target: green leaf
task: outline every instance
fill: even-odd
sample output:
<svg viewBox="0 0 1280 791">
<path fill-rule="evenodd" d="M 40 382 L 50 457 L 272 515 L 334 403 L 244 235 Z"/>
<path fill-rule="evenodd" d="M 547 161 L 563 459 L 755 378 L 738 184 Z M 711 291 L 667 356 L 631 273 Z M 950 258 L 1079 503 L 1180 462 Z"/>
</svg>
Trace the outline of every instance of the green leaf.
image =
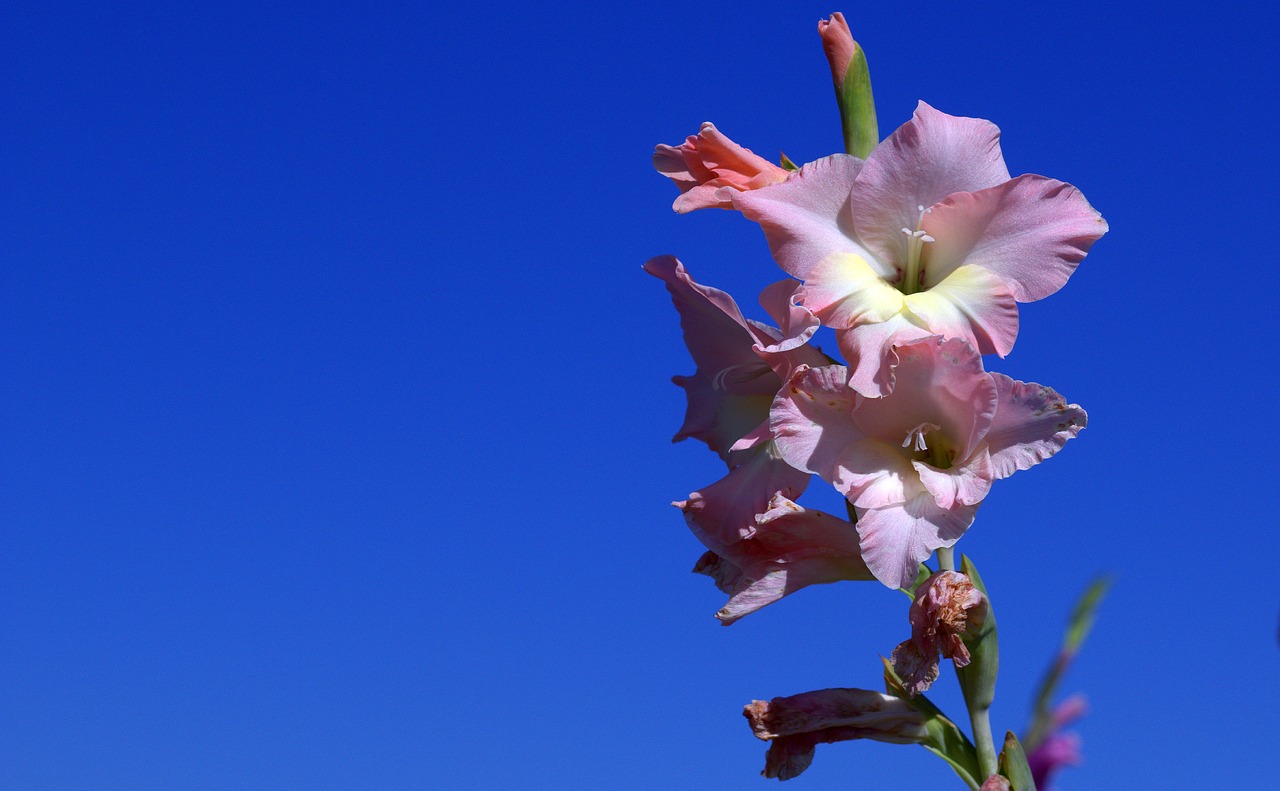
<svg viewBox="0 0 1280 791">
<path fill-rule="evenodd" d="M 864 159 L 879 142 L 878 129 L 867 61 L 863 49 L 855 41 L 853 54 L 837 97 L 840 110 L 846 152 Z"/>
<path fill-rule="evenodd" d="M 780 165 L 784 170 L 791 171 L 795 171 L 799 170 L 799 166 L 794 163 L 785 153 L 780 152 Z"/>
<path fill-rule="evenodd" d="M 1064 649 L 1074 653 L 1081 647 L 1091 630 L 1096 618 L 1097 610 L 1111 583 L 1109 578 L 1102 577 L 1093 581 L 1077 603 L 1069 619 L 1067 629 L 1064 635 Z"/>
<path fill-rule="evenodd" d="M 1024 751 L 1015 734 L 1010 731 L 1006 733 L 1004 745 L 999 757 L 999 773 L 1009 780 L 1013 791 L 1036 791 L 1036 786 Z"/>
<path fill-rule="evenodd" d="M 921 745 L 948 763 L 956 774 L 974 791 L 979 791 L 981 783 L 979 765 L 975 749 L 964 732 L 924 695 L 908 696 L 902 683 L 888 659 L 882 658 L 887 693 L 905 700 L 925 717 L 925 725 L 928 737 Z"/>
<path fill-rule="evenodd" d="M 969 648 L 971 659 L 969 664 L 963 668 L 957 667 L 957 674 L 966 703 L 970 711 L 989 709 L 993 701 L 999 662 L 997 633 L 994 612 L 984 584 L 974 565 L 967 556 L 962 556 L 960 570 L 967 576 L 977 589 L 987 596 L 988 606 L 986 617 L 976 635 L 965 639 L 965 644 Z"/>
<path fill-rule="evenodd" d="M 1033 707 L 1032 723 L 1025 738 L 1028 749 L 1035 749 L 1049 733 L 1052 721 L 1051 703 L 1057 688 L 1074 658 L 1084 643 L 1094 624 L 1099 606 L 1111 584 L 1110 578 L 1100 577 L 1088 586 L 1077 602 L 1067 622 L 1060 651 L 1045 673 L 1036 695 Z"/>
</svg>

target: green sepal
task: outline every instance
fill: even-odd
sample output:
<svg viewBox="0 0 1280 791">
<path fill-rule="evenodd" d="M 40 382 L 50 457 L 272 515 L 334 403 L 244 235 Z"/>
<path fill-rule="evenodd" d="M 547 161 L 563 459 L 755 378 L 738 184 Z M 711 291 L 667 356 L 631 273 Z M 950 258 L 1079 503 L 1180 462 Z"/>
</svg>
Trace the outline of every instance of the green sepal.
<svg viewBox="0 0 1280 791">
<path fill-rule="evenodd" d="M 1068 620 L 1060 651 L 1046 672 L 1037 692 L 1033 708 L 1032 723 L 1025 740 L 1029 749 L 1035 749 L 1048 733 L 1052 722 L 1051 702 L 1057 687 L 1070 664 L 1087 638 L 1095 621 L 1098 608 L 1111 584 L 1111 579 L 1103 577 L 1094 580 L 1086 589 L 1076 604 Z"/>
<path fill-rule="evenodd" d="M 970 712 L 989 709 L 993 701 L 999 662 L 997 633 L 994 612 L 984 584 L 974 565 L 967 556 L 962 556 L 960 569 L 987 599 L 987 613 L 981 626 L 974 636 L 965 637 L 964 641 L 970 652 L 970 663 L 962 668 L 957 667 L 957 674 L 966 703 Z"/>
<path fill-rule="evenodd" d="M 924 716 L 927 738 L 921 745 L 948 763 L 956 774 L 974 791 L 979 791 L 981 784 L 979 765 L 975 748 L 963 731 L 924 695 L 908 696 L 902 682 L 888 659 L 882 657 L 887 694 L 903 699 Z"/>
<path fill-rule="evenodd" d="M 1011 791 L 1036 791 L 1036 786 L 1023 748 L 1013 731 L 1008 731 L 1006 735 L 1004 745 L 999 757 L 999 772 L 1011 783 Z"/>
<path fill-rule="evenodd" d="M 867 61 L 863 49 L 855 41 L 853 54 L 837 97 L 840 110 L 846 152 L 864 160 L 879 141 L 878 128 Z"/>
<path fill-rule="evenodd" d="M 780 165 L 784 170 L 791 171 L 796 171 L 800 169 L 785 153 L 780 152 Z"/>
</svg>

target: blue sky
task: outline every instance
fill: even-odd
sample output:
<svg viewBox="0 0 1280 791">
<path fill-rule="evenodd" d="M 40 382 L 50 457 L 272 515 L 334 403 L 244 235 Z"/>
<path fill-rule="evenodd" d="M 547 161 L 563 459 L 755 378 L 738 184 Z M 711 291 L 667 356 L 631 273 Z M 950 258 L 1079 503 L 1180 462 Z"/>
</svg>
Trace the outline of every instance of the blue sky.
<svg viewBox="0 0 1280 791">
<path fill-rule="evenodd" d="M 684 412 L 670 375 L 692 372 L 666 292 L 639 268 L 652 255 L 676 253 L 700 281 L 730 290 L 750 313 L 757 290 L 780 276 L 757 227 L 730 212 L 671 213 L 675 191 L 648 163 L 655 143 L 677 143 L 707 120 L 757 153 L 805 162 L 838 150 L 839 124 L 815 23 L 836 8 L 808 3 L 655 4 L 627 7 L 497 5 L 426 12 L 420 4 L 17 4 L 0 13 L 4 252 L 0 299 L 4 370 L 0 456 L 0 786 L 7 788 L 762 788 L 763 750 L 738 714 L 747 701 L 828 686 L 879 686 L 878 656 L 906 637 L 906 599 L 869 584 L 813 588 L 725 629 L 711 617 L 724 598 L 690 569 L 701 550 L 668 503 L 720 477 L 719 462 L 701 445 L 668 443 Z M 1052 461 L 997 485 L 959 548 L 978 562 L 1000 620 L 1002 661 L 995 727 L 1017 729 L 1074 596 L 1099 572 L 1116 579 L 1091 640 L 1063 687 L 1089 695 L 1084 765 L 1063 773 L 1057 789 L 1260 787 L 1272 778 L 1279 599 L 1265 569 L 1277 554 L 1265 407 L 1276 390 L 1275 177 L 1274 12 L 1260 4 L 932 4 L 844 7 L 869 58 L 883 135 L 907 119 L 917 101 L 998 123 L 1010 171 L 1049 175 L 1077 185 L 1112 225 L 1062 292 L 1024 308 L 1017 347 L 989 368 L 1050 385 L 1090 411 L 1090 427 Z M 918 748 L 851 742 L 825 747 L 796 787 L 950 787 L 950 770 Z M 960 716 L 950 678 L 936 698 Z"/>
</svg>

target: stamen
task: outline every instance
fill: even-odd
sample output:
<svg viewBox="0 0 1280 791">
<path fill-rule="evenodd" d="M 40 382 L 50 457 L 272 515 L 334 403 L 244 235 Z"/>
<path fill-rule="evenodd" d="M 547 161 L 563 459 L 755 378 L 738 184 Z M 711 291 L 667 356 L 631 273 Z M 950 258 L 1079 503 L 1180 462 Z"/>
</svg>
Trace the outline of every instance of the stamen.
<svg viewBox="0 0 1280 791">
<path fill-rule="evenodd" d="M 924 215 L 931 212 L 931 208 L 927 208 L 921 204 L 917 204 L 919 214 L 916 231 L 905 227 L 901 229 L 904 235 L 908 237 L 906 253 L 906 260 L 904 264 L 901 291 L 906 294 L 914 293 L 923 285 L 924 279 L 920 260 L 923 244 L 934 242 L 936 239 L 920 228 L 923 222 Z"/>
<path fill-rule="evenodd" d="M 940 426 L 926 422 L 917 426 L 910 431 L 902 443 L 901 447 L 908 448 L 918 452 L 929 450 L 926 443 L 925 434 L 930 431 L 940 430 Z"/>
</svg>

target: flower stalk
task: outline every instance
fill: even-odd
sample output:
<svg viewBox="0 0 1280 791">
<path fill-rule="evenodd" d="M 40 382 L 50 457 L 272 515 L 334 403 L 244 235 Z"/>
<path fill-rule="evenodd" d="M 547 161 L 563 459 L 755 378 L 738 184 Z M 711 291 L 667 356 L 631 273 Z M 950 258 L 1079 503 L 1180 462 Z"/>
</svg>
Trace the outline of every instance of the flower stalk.
<svg viewBox="0 0 1280 791">
<path fill-rule="evenodd" d="M 759 301 L 773 323 L 747 318 L 728 294 L 698 283 L 672 255 L 650 259 L 644 270 L 666 283 L 697 369 L 675 379 L 687 398 L 686 419 L 674 438 L 702 441 L 729 470 L 675 503 L 705 552 L 694 566 L 730 598 L 715 616 L 725 627 L 810 585 L 873 581 L 909 596 L 911 633 L 884 661 L 885 693 L 841 686 L 751 702 L 744 712 L 756 736 L 769 743 L 763 775 L 785 781 L 806 771 L 819 745 L 865 739 L 921 746 L 945 760 L 972 791 L 1031 791 L 1059 766 L 1078 760 L 1074 736 L 1060 731 L 1081 709 L 1070 702 L 1050 711 L 1052 693 L 1086 634 L 1105 585 L 1096 585 L 1076 610 L 1058 659 L 1041 685 L 1025 745 L 1010 731 L 992 729 L 991 712 L 999 663 L 996 625 L 984 583 L 969 557 L 954 553 L 995 482 L 1053 457 L 1088 424 L 1087 413 L 1048 387 L 987 371 L 982 356 L 1010 354 L 1019 329 L 1018 304 L 1041 300 L 1062 288 L 1108 224 L 1073 185 L 1038 175 L 1011 176 L 1001 154 L 999 129 L 989 121 L 944 113 L 921 101 L 908 121 L 881 142 L 865 55 L 839 13 L 818 24 L 840 110 L 845 151 L 797 166 L 783 155 L 777 166 L 729 139 L 709 122 L 679 145 L 658 145 L 652 162 L 681 192 L 672 207 L 679 213 L 712 208 L 735 211 L 759 225 L 786 279 L 764 288 Z M 925 697 L 946 659 L 954 664 L 973 739 Z M 827 482 L 844 498 L 845 515 L 824 514 L 797 502 L 815 479 Z M 830 328 L 847 365 L 811 343 L 820 326 Z"/>
</svg>

